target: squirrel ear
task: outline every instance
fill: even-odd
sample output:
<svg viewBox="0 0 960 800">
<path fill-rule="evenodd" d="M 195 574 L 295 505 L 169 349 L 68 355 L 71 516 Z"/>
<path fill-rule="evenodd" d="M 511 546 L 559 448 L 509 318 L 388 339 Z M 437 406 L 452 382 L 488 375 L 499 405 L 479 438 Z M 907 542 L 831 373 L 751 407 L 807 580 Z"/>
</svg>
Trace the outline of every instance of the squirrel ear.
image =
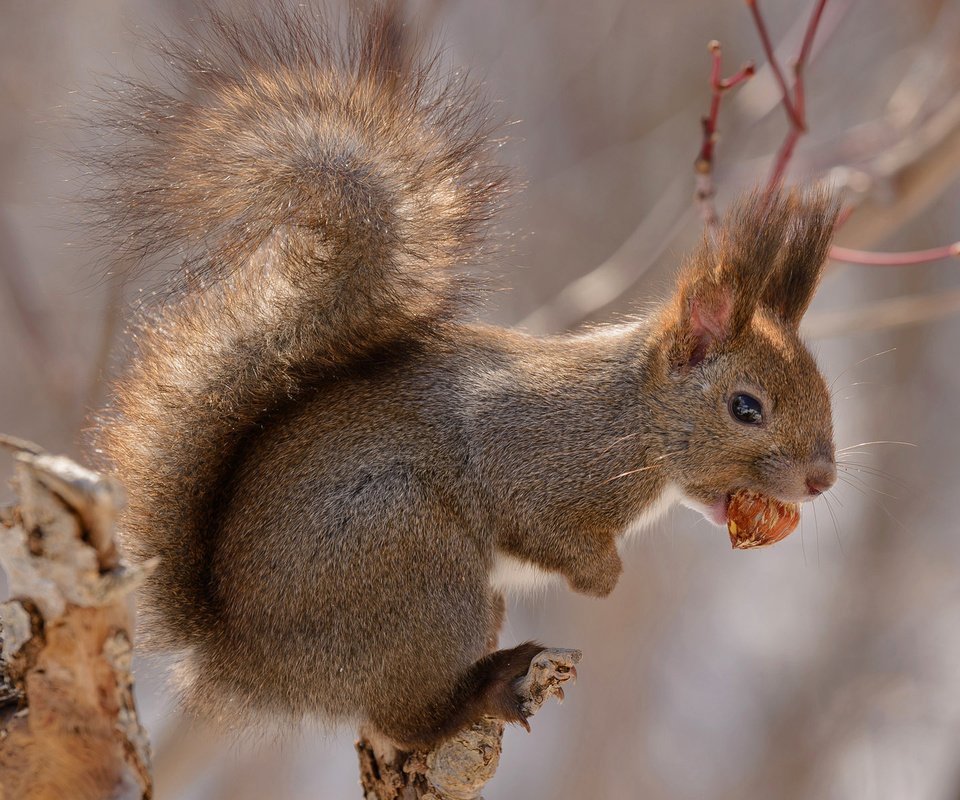
<svg viewBox="0 0 960 800">
<path fill-rule="evenodd" d="M 839 201 L 824 188 L 816 188 L 805 193 L 793 192 L 788 199 L 788 223 L 786 240 L 762 298 L 763 305 L 784 324 L 797 328 L 813 297 L 823 271 L 839 211 Z"/>
<path fill-rule="evenodd" d="M 749 324 L 757 307 L 764 295 L 785 236 L 788 205 L 778 191 L 770 192 L 758 189 L 743 197 L 726 216 L 715 238 L 706 233 L 699 249 L 681 275 L 678 286 L 679 326 L 674 362 L 682 368 L 694 366 L 705 358 L 711 351 L 736 338 Z"/>
<path fill-rule="evenodd" d="M 728 289 L 705 282 L 698 282 L 689 288 L 688 293 L 681 293 L 681 323 L 680 352 L 676 360 L 680 367 L 692 367 L 701 362 L 715 346 L 730 339 L 734 305 L 733 294 Z"/>
</svg>

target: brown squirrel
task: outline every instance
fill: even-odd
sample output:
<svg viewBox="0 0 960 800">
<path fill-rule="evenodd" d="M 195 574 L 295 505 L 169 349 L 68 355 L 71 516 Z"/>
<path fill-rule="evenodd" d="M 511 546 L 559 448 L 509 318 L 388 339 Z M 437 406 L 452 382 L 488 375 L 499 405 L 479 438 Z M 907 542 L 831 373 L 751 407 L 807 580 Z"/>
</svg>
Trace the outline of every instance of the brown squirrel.
<svg viewBox="0 0 960 800">
<path fill-rule="evenodd" d="M 403 746 L 427 746 L 486 714 L 524 723 L 514 684 L 541 648 L 536 642 L 488 653 L 502 615 L 502 590 L 541 575 L 562 576 L 575 591 L 599 597 L 612 592 L 623 569 L 618 549 L 629 531 L 658 517 L 675 501 L 690 503 L 722 525 L 731 492 L 747 487 L 790 502 L 809 499 L 835 482 L 830 401 L 824 379 L 797 332 L 818 282 L 838 209 L 824 191 L 753 193 L 742 200 L 683 267 L 673 296 L 644 318 L 578 335 L 541 338 L 468 320 L 477 284 L 458 267 L 482 260 L 489 221 L 502 197 L 505 176 L 490 157 L 495 144 L 484 104 L 466 79 L 442 77 L 434 59 L 411 46 L 397 12 L 386 6 L 355 16 L 342 37 L 310 11 L 272 7 L 237 19 L 213 9 L 184 42 L 166 40 L 163 58 L 173 74 L 154 83 L 124 80 L 110 121 L 120 143 L 102 161 L 112 183 L 103 198 L 121 253 L 150 259 L 175 253 L 184 265 L 173 285 L 135 324 L 133 363 L 118 382 L 97 442 L 130 494 L 122 525 L 126 545 L 138 559 L 160 558 L 142 598 L 145 631 L 154 644 L 181 651 L 185 702 L 202 713 L 246 721 L 265 716 L 363 720 Z"/>
</svg>

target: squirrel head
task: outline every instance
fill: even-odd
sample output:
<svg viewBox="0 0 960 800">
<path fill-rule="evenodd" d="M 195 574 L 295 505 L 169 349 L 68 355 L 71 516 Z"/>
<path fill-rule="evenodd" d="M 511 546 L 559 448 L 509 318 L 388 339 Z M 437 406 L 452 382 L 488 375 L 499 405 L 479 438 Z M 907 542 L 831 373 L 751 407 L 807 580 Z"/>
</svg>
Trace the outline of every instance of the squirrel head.
<svg viewBox="0 0 960 800">
<path fill-rule="evenodd" d="M 786 193 L 757 191 L 741 200 L 728 215 L 714 238 L 708 236 L 683 270 L 660 332 L 663 402 L 655 414 L 665 413 L 662 430 L 666 431 L 664 470 L 680 487 L 686 500 L 716 524 L 725 524 L 729 495 L 744 487 L 790 503 L 809 500 L 832 486 L 836 478 L 830 394 L 824 378 L 798 333 L 799 323 L 813 296 L 822 273 L 838 211 L 838 202 L 822 189 Z"/>
</svg>

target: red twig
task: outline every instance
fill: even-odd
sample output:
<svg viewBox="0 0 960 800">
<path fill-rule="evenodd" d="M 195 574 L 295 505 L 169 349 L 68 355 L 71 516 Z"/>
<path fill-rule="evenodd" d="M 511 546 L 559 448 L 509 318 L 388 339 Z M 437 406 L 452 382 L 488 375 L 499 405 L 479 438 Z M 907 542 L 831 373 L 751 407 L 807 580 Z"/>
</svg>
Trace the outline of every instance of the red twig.
<svg viewBox="0 0 960 800">
<path fill-rule="evenodd" d="M 773 45 L 768 32 L 765 21 L 756 0 L 745 0 L 752 15 L 766 56 L 775 77 L 781 89 L 784 107 L 792 124 L 801 130 L 805 127 L 804 122 L 795 109 L 791 96 L 790 89 L 786 81 L 783 71 L 774 51 Z"/>
<path fill-rule="evenodd" d="M 791 127 L 782 144 L 772 167 L 768 185 L 771 189 L 781 183 L 784 177 L 798 140 L 807 129 L 804 78 L 804 67 L 812 49 L 813 43 L 827 0 L 817 0 L 808 22 L 797 59 L 793 65 L 793 73 L 794 81 L 792 89 L 787 82 L 783 70 L 775 53 L 758 0 L 746 0 L 772 71 L 781 89 L 783 105 Z"/>
<path fill-rule="evenodd" d="M 801 131 L 797 129 L 791 129 L 788 133 L 780 147 L 771 172 L 768 182 L 768 188 L 772 189 L 782 183 L 788 164 L 791 159 L 796 145 L 801 135 Z"/>
<path fill-rule="evenodd" d="M 830 258 L 837 261 L 865 265 L 888 266 L 899 266 L 923 264 L 945 259 L 960 257 L 960 241 L 949 245 L 923 250 L 894 253 L 862 251 L 835 246 L 830 249 Z"/>
<path fill-rule="evenodd" d="M 783 104 L 791 126 L 776 156 L 768 184 L 771 189 L 781 183 L 799 138 L 806 130 L 803 68 L 811 52 L 816 32 L 827 0 L 818 0 L 808 22 L 798 57 L 794 66 L 794 86 L 792 92 L 774 50 L 758 0 L 746 0 L 752 15 L 772 71 L 781 88 Z M 754 62 L 748 62 L 729 78 L 721 78 L 722 56 L 720 43 L 714 40 L 708 45 L 712 58 L 710 77 L 711 100 L 708 114 L 702 118 L 703 140 L 695 163 L 696 177 L 696 198 L 704 223 L 711 229 L 719 220 L 714 201 L 715 189 L 713 178 L 714 153 L 718 137 L 717 122 L 723 94 L 748 80 L 755 72 Z"/>
<path fill-rule="evenodd" d="M 767 187 L 773 189 L 782 183 L 799 139 L 807 130 L 804 72 L 828 0 L 816 0 L 805 29 L 798 56 L 792 65 L 793 87 L 788 84 L 784 71 L 776 55 L 758 0 L 746 0 L 772 72 L 781 90 L 782 102 L 790 127 L 775 157 Z M 749 62 L 736 74 L 725 80 L 721 78 L 721 54 L 719 42 L 712 41 L 709 46 L 713 58 L 710 78 L 712 95 L 709 114 L 702 119 L 704 137 L 696 164 L 697 176 L 697 198 L 704 221 L 708 226 L 716 225 L 718 218 L 713 201 L 715 190 L 712 178 L 714 150 L 717 137 L 717 119 L 723 92 L 743 82 L 754 73 L 753 63 Z M 836 261 L 865 265 L 886 266 L 899 266 L 923 264 L 950 258 L 960 258 L 960 241 L 944 246 L 923 250 L 895 253 L 863 251 L 833 246 L 829 256 Z M 845 208 L 837 224 L 839 228 L 853 209 Z"/>
<path fill-rule="evenodd" d="M 806 130 L 806 118 L 805 97 L 803 77 L 803 71 L 812 48 L 813 41 L 821 19 L 822 14 L 826 4 L 826 0 L 819 0 L 812 13 L 806 30 L 799 55 L 794 65 L 795 84 L 794 91 L 794 108 L 797 117 L 803 125 L 803 129 Z"/>
<path fill-rule="evenodd" d="M 721 77 L 722 61 L 721 44 L 714 39 L 708 45 L 712 58 L 710 79 L 711 91 L 711 101 L 709 113 L 702 118 L 703 138 L 699 154 L 695 163 L 696 177 L 696 197 L 705 224 L 712 227 L 718 223 L 718 217 L 714 203 L 715 187 L 712 179 L 714 151 L 718 137 L 717 123 L 722 96 L 725 92 L 734 88 L 749 79 L 754 73 L 755 69 L 752 62 L 745 63 L 736 73 L 725 79 Z"/>
<path fill-rule="evenodd" d="M 821 18 L 826 5 L 826 0 L 819 0 L 812 13 L 805 33 L 797 63 L 798 68 L 806 62 L 812 49 L 813 42 L 816 32 L 819 27 Z"/>
</svg>

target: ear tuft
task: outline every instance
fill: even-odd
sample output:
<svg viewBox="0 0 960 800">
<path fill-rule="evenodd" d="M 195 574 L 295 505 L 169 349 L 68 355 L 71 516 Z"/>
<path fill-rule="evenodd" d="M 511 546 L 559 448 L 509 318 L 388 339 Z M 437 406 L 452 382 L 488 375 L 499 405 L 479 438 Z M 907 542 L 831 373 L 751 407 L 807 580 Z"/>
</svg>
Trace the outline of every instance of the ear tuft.
<svg viewBox="0 0 960 800">
<path fill-rule="evenodd" d="M 715 350 L 733 340 L 748 327 L 764 293 L 786 235 L 788 216 L 788 203 L 780 192 L 757 189 L 741 198 L 726 216 L 715 238 L 705 235 L 700 247 L 683 271 L 678 286 L 680 327 L 677 338 L 679 351 L 674 353 L 673 362 L 682 368 L 694 366 Z"/>
<path fill-rule="evenodd" d="M 823 273 L 839 211 L 839 199 L 821 186 L 805 191 L 794 190 L 789 197 L 789 223 L 785 243 L 765 289 L 761 303 L 781 322 L 794 328 L 798 326 L 812 299 Z"/>
</svg>

